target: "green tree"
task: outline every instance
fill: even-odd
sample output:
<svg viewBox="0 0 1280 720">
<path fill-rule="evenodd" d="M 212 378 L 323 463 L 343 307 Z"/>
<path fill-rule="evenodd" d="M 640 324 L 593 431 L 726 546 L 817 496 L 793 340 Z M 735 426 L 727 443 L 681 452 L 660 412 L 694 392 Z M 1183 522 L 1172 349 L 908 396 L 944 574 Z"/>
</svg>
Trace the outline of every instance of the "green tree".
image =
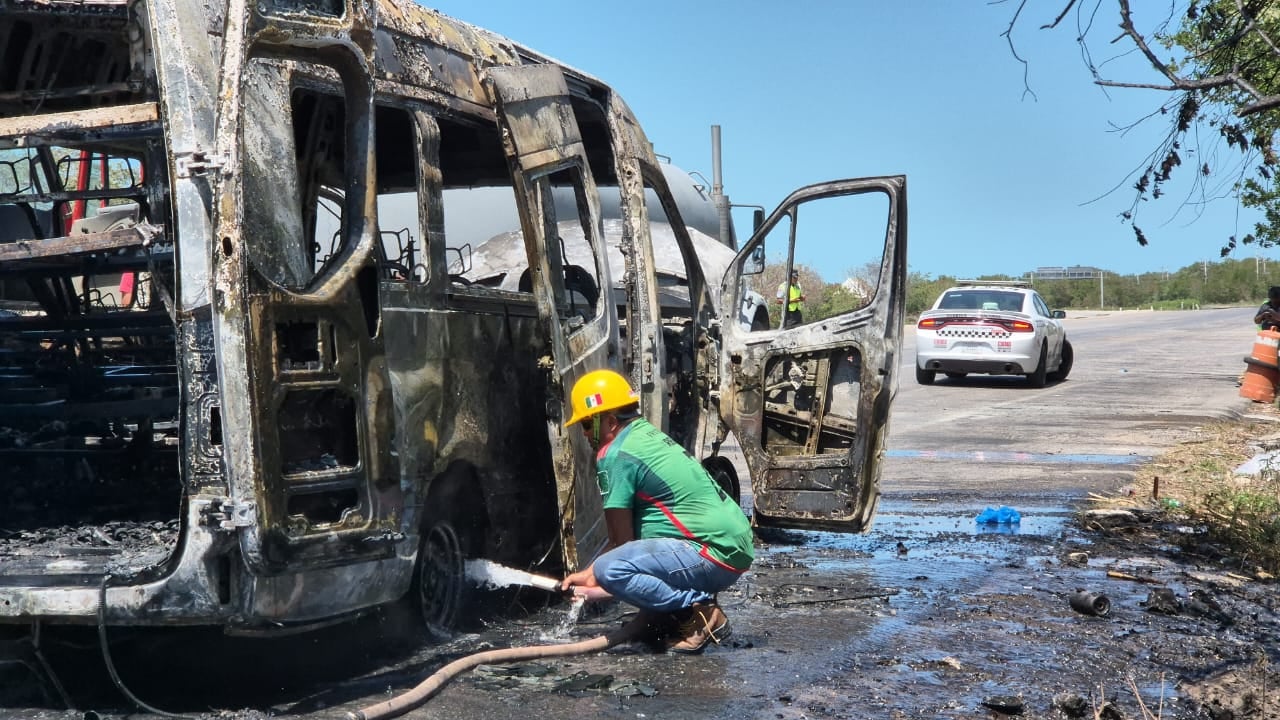
<svg viewBox="0 0 1280 720">
<path fill-rule="evenodd" d="M 908 284 L 905 308 L 907 314 L 913 316 L 918 315 L 931 307 L 941 293 L 955 284 L 956 279 L 949 276 L 941 276 L 935 280 L 926 274 L 910 271 L 908 275 Z"/>
<path fill-rule="evenodd" d="M 866 305 L 874 289 L 874 285 L 864 288 L 858 282 L 850 283 L 852 288 L 840 283 L 827 283 L 815 269 L 803 264 L 797 264 L 795 268 L 799 274 L 799 284 L 804 296 L 803 307 L 803 318 L 806 323 L 839 315 Z M 763 272 L 756 276 L 752 283 L 753 289 L 764 296 L 769 306 L 770 325 L 774 328 L 779 327 L 783 305 L 777 297 L 786 297 L 785 288 L 786 267 L 784 263 L 766 263 Z"/>
<path fill-rule="evenodd" d="M 1060 0 L 1050 5 L 1040 27 L 1048 29 L 1074 25 L 1085 61 L 1099 86 L 1154 89 L 1169 93 L 1149 118 L 1163 118 L 1170 124 L 1168 133 L 1136 173 L 1133 199 L 1121 216 L 1131 224 L 1138 244 L 1147 245 L 1148 237 L 1136 220 L 1142 202 L 1161 198 L 1174 175 L 1189 175 L 1193 186 L 1190 193 L 1176 193 L 1183 202 L 1198 202 L 1229 197 L 1244 206 L 1261 210 L 1264 218 L 1244 237 L 1221 237 L 1223 258 L 1240 244 L 1280 245 L 1280 182 L 1275 135 L 1280 128 L 1280 7 L 1269 0 L 1178 0 L 1168 3 L 1142 3 L 1136 16 L 1129 0 L 1104 0 L 1094 3 Z M 1155 78 L 1113 79 L 1108 59 L 1135 51 L 1153 67 Z M 1005 35 L 1016 58 L 1013 30 L 1025 19 L 1028 0 L 1019 0 Z M 1107 17 L 1109 7 L 1121 30 L 1117 38 Z"/>
</svg>

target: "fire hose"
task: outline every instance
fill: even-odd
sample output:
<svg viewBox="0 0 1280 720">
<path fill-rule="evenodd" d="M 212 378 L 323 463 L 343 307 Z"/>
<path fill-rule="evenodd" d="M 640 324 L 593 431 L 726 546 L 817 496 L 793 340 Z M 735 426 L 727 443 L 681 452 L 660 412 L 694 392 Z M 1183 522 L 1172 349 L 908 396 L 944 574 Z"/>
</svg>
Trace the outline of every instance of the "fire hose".
<svg viewBox="0 0 1280 720">
<path fill-rule="evenodd" d="M 576 655 L 599 652 L 632 639 L 643 626 L 633 622 L 609 633 L 573 643 L 519 647 L 484 651 L 464 657 L 449 663 L 412 689 L 386 701 L 347 713 L 347 720 L 381 720 L 398 716 L 422 704 L 457 676 L 480 665 Z"/>
</svg>

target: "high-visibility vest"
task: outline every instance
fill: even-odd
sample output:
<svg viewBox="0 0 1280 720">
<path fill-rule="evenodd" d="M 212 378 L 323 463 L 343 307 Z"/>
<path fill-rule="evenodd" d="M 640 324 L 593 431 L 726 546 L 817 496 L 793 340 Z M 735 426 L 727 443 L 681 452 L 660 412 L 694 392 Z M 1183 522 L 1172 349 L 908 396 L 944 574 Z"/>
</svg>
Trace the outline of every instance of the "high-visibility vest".
<svg viewBox="0 0 1280 720">
<path fill-rule="evenodd" d="M 790 284 L 789 301 L 787 304 L 787 312 L 794 312 L 800 311 L 802 305 L 801 300 L 802 292 L 799 286 L 795 284 Z M 780 298 L 786 283 L 779 285 L 777 294 Z"/>
</svg>

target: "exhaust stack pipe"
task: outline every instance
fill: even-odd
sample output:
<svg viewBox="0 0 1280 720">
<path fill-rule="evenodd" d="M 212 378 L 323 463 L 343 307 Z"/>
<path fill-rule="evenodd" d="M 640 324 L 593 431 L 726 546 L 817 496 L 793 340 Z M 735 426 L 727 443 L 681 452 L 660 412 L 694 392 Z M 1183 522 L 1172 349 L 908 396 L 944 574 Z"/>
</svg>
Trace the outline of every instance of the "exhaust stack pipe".
<svg viewBox="0 0 1280 720">
<path fill-rule="evenodd" d="M 730 201 L 723 191 L 723 184 L 721 154 L 721 134 L 719 125 L 711 125 L 712 149 L 712 178 L 711 199 L 716 210 L 719 223 L 719 241 L 726 246 L 736 250 L 736 243 L 733 234 L 730 213 Z"/>
</svg>

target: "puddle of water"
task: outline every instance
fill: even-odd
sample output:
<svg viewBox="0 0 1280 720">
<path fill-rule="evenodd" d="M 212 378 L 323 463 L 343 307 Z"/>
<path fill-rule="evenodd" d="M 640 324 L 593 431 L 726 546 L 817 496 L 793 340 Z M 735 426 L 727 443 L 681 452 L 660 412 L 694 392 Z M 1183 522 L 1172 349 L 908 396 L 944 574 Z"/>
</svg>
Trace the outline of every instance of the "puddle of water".
<svg viewBox="0 0 1280 720">
<path fill-rule="evenodd" d="M 908 552 L 912 552 L 911 540 L 936 540 L 939 535 L 994 536 L 1054 536 L 1062 534 L 1071 511 L 1064 507 L 1032 507 L 1018 508 L 1022 518 L 1019 523 L 976 523 L 975 518 L 984 509 L 980 507 L 949 509 L 945 511 L 925 512 L 914 511 L 901 503 L 884 503 L 877 515 L 871 531 L 865 534 L 848 534 L 819 531 L 792 531 L 770 532 L 770 539 L 782 544 L 774 550 L 787 552 L 790 545 L 813 548 L 875 553 L 886 550 L 897 552 L 896 542 L 885 542 L 890 540 L 903 542 Z"/>
<path fill-rule="evenodd" d="M 987 506 L 891 501 L 882 503 L 871 531 L 864 534 L 848 534 L 819 531 L 770 531 L 763 536 L 770 543 L 760 554 L 761 566 L 767 565 L 771 556 L 775 563 L 793 563 L 818 574 L 830 577 L 853 573 L 875 577 L 874 583 L 892 586 L 911 586 L 916 578 L 959 578 L 987 572 L 984 568 L 1006 562 L 1009 557 L 1025 552 L 1018 536 L 1037 538 L 1060 538 L 1068 533 L 1067 521 L 1073 513 L 1066 507 L 1059 505 L 1018 506 L 1021 522 L 1014 524 L 978 524 L 974 519 Z"/>
<path fill-rule="evenodd" d="M 1062 533 L 1066 518 L 1071 514 L 1067 509 L 1059 507 L 1018 508 L 1021 518 L 1019 523 L 976 523 L 975 518 L 984 508 L 968 508 L 940 513 L 907 513 L 881 512 L 877 514 L 873 531 L 894 536 L 927 536 L 942 533 L 957 533 L 971 535 L 1022 535 L 1047 536 Z"/>
</svg>

